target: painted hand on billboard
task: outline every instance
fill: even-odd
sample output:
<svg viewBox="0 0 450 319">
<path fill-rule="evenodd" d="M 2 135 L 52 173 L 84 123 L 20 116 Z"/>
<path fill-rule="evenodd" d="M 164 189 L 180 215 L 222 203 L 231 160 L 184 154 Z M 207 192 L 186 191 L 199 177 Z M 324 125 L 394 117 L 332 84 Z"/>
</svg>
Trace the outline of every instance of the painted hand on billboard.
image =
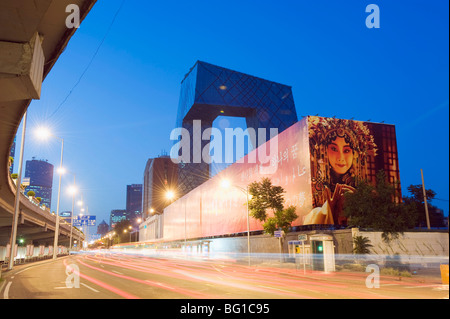
<svg viewBox="0 0 450 319">
<path fill-rule="evenodd" d="M 332 196 L 330 190 L 327 186 L 325 190 L 326 197 L 330 207 L 330 209 L 334 223 L 340 224 L 340 214 L 343 210 L 344 198 L 345 193 L 353 193 L 355 190 L 355 188 L 349 185 L 343 184 L 336 184 L 335 189 Z"/>
<path fill-rule="evenodd" d="M 335 224 L 335 220 L 337 222 L 339 218 L 339 214 L 342 210 L 344 199 L 345 193 L 350 192 L 354 192 L 355 188 L 351 186 L 343 184 L 337 184 L 332 195 L 330 188 L 325 186 L 325 192 L 326 200 L 324 204 L 320 207 L 315 208 L 307 215 L 306 215 L 303 223 L 304 225 L 315 224 Z"/>
</svg>

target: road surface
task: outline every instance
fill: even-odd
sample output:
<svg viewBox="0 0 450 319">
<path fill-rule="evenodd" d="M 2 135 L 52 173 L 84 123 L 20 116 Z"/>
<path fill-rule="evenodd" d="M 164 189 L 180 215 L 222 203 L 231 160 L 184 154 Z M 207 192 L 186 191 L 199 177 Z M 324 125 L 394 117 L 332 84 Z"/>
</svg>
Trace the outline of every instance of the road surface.
<svg viewBox="0 0 450 319">
<path fill-rule="evenodd" d="M 263 300 L 274 299 L 437 299 L 449 298 L 448 285 L 442 285 L 439 278 L 416 277 L 410 278 L 381 277 L 379 288 L 367 288 L 366 283 L 368 273 L 346 272 L 323 273 L 310 271 L 304 272 L 303 269 L 279 268 L 268 265 L 249 266 L 232 260 L 210 260 L 175 258 L 158 258 L 105 252 L 101 253 L 79 254 L 26 265 L 16 266 L 12 271 L 4 272 L 0 290 L 0 297 L 4 299 L 165 299 L 223 299 L 232 300 L 259 299 Z"/>
</svg>

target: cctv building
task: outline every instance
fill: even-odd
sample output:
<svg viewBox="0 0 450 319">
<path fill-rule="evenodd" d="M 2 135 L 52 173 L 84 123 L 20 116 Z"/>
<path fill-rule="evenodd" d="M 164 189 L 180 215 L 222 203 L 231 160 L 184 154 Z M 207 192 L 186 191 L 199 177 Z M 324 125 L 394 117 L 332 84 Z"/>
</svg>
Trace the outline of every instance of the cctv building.
<svg viewBox="0 0 450 319">
<path fill-rule="evenodd" d="M 256 134 L 253 147 L 259 146 L 259 141 L 266 141 L 270 139 L 270 129 L 276 128 L 279 133 L 297 122 L 297 115 L 290 86 L 285 85 L 203 62 L 197 61 L 182 81 L 176 126 L 180 131 L 178 136 L 189 135 L 189 139 L 182 139 L 178 140 L 181 149 L 188 150 L 187 156 L 182 156 L 178 153 L 171 153 L 171 158 L 178 161 L 178 188 L 180 194 L 186 194 L 210 178 L 210 159 L 206 158 L 208 154 L 202 154 L 202 150 L 211 141 L 203 139 L 205 131 L 211 128 L 214 120 L 219 116 L 243 117 L 246 121 L 247 127 L 254 129 Z"/>
</svg>

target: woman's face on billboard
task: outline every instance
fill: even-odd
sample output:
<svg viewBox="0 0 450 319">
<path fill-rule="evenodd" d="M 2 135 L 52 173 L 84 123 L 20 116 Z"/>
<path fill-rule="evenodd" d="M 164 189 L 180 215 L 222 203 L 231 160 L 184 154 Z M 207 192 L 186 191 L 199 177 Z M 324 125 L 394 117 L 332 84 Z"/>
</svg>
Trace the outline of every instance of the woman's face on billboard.
<svg viewBox="0 0 450 319">
<path fill-rule="evenodd" d="M 327 148 L 328 157 L 330 164 L 335 172 L 340 175 L 344 174 L 351 168 L 353 161 L 353 151 L 349 144 L 345 140 L 345 139 L 341 137 L 337 137 L 334 141 L 329 144 Z"/>
</svg>

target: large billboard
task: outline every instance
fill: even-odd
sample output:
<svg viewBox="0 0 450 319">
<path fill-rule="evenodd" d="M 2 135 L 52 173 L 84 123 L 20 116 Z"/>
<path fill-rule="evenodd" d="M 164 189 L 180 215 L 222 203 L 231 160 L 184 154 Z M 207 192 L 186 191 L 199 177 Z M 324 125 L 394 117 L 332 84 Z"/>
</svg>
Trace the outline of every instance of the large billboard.
<svg viewBox="0 0 450 319">
<path fill-rule="evenodd" d="M 246 188 L 252 181 L 259 181 L 264 177 L 270 178 L 273 184 L 281 186 L 286 190 L 285 197 L 285 205 L 296 205 L 299 218 L 293 223 L 300 226 L 302 222 L 302 216 L 311 211 L 312 205 L 309 147 L 307 124 L 306 118 L 288 128 L 235 163 L 226 168 L 210 179 L 164 209 L 164 239 L 170 240 L 188 238 L 198 238 L 247 232 L 247 225 Z M 263 230 L 262 223 L 250 217 L 250 231 Z M 222 180 L 227 180 L 231 186 L 225 189 L 221 186 Z"/>
<path fill-rule="evenodd" d="M 375 184 L 377 171 L 384 170 L 390 183 L 395 185 L 400 196 L 400 183 L 395 129 L 393 125 L 320 117 L 308 117 L 308 126 L 311 162 L 311 178 L 313 199 L 312 204 L 314 208 L 303 220 L 303 224 L 328 224 L 345 225 L 347 221 L 343 215 L 344 193 L 355 191 L 358 180 L 367 180 Z"/>
<path fill-rule="evenodd" d="M 382 168 L 392 183 L 399 182 L 399 175 L 395 128 L 391 125 L 309 116 L 296 123 L 227 168 L 173 203 L 164 209 L 164 227 L 163 236 L 165 240 L 188 239 L 242 233 L 247 231 L 246 187 L 252 182 L 259 181 L 264 177 L 269 177 L 273 184 L 284 188 L 285 205 L 295 205 L 298 217 L 291 225 L 296 226 L 311 224 L 338 224 L 345 225 L 346 221 L 342 214 L 343 193 L 355 189 L 358 177 L 374 181 L 377 172 Z M 250 217 L 250 231 L 263 230 L 262 223 Z M 221 185 L 222 180 L 227 180 L 230 185 L 226 190 Z"/>
</svg>

